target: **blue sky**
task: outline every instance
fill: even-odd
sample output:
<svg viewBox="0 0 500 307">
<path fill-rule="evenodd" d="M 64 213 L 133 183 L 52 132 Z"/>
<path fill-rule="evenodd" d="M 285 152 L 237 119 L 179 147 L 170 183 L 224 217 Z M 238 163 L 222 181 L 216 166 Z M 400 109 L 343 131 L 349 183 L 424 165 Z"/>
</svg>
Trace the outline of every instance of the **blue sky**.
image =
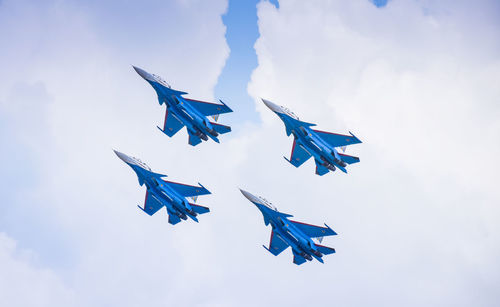
<svg viewBox="0 0 500 307">
<path fill-rule="evenodd" d="M 251 1 L 229 1 L 227 12 L 221 17 L 226 27 L 226 39 L 230 49 L 230 55 L 219 77 L 215 90 L 215 95 L 218 99 L 222 99 L 231 104 L 235 113 L 231 120 L 233 125 L 237 126 L 243 121 L 258 121 L 258 116 L 254 107 L 254 101 L 247 93 L 247 85 L 250 80 L 250 76 L 252 72 L 257 66 L 257 56 L 255 53 L 254 45 L 259 35 L 257 21 L 257 5 L 261 0 L 255 0 Z M 387 4 L 387 0 L 373 0 L 374 5 L 378 7 L 383 7 Z M 279 2 L 276 0 L 269 2 L 279 9 Z"/>
<path fill-rule="evenodd" d="M 257 57 L 253 46 L 258 37 L 257 16 L 257 3 L 260 1 L 230 1 L 227 12 L 223 15 L 222 19 L 227 28 L 225 36 L 230 49 L 230 55 L 219 77 L 218 82 L 215 88 L 215 96 L 224 100 L 225 97 L 230 98 L 236 114 L 233 119 L 235 123 L 242 120 L 256 120 L 258 115 L 255 111 L 253 100 L 247 94 L 247 85 L 250 80 L 250 74 L 257 65 Z"/>
<path fill-rule="evenodd" d="M 125 2 L 4 0 L 0 2 L 0 112 L 0 193 L 3 212 L 0 218 L 0 302 L 12 306 L 252 306 L 324 304 L 325 300 L 344 306 L 494 306 L 498 303 L 500 218 L 498 183 L 500 145 L 492 140 L 499 140 L 500 54 L 498 3 L 494 1 L 332 1 L 239 1 L 211 0 Z M 185 130 L 170 139 L 155 128 L 163 123 L 164 107 L 159 107 L 153 90 L 131 69 L 133 64 L 164 77 L 169 83 L 198 99 L 223 98 L 236 112 L 221 116 L 218 122 L 232 125 L 235 131 L 221 137 L 221 144 L 211 142 L 190 148 Z M 282 123 L 256 97 L 265 97 L 292 110 L 303 120 L 316 123 L 321 130 L 343 133 L 352 131 L 364 142 L 347 150 L 362 159 L 345 173 L 316 176 L 312 162 L 295 169 L 282 158 L 290 154 L 292 139 L 286 137 Z M 268 242 L 270 229 L 264 226 L 260 213 L 240 195 L 239 187 L 266 198 L 301 222 L 330 225 L 339 235 L 323 242 L 338 251 L 320 263 L 293 265 L 290 250 L 274 258 L 260 246 Z M 112 148 L 138 157 L 171 180 L 195 185 L 198 181 L 214 193 L 197 199 L 212 210 L 197 223 L 168 224 L 165 211 L 149 217 L 135 207 L 144 200 L 144 192 L 131 170 L 116 158 Z"/>
</svg>

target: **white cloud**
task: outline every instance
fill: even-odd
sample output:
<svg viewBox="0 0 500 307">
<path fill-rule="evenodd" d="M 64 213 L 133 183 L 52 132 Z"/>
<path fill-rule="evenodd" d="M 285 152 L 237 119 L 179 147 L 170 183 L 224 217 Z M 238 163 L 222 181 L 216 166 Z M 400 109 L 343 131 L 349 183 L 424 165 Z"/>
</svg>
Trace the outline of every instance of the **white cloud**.
<svg viewBox="0 0 500 307">
<path fill-rule="evenodd" d="M 53 269 L 62 292 L 69 293 L 64 304 L 108 306 L 167 305 L 231 306 L 328 304 L 347 305 L 491 305 L 495 297 L 493 286 L 498 280 L 498 212 L 493 205 L 500 199 L 493 186 L 496 178 L 499 128 L 495 121 L 498 69 L 491 19 L 475 17 L 475 27 L 466 28 L 463 5 L 447 6 L 392 1 L 381 11 L 366 1 L 280 1 L 279 11 L 265 1 L 258 6 L 261 37 L 256 45 L 259 61 L 248 92 L 288 106 L 306 120 L 317 122 L 324 130 L 353 131 L 365 142 L 349 151 L 361 155 L 361 164 L 351 166 L 349 175 L 338 173 L 317 177 L 311 162 L 296 170 L 281 158 L 289 153 L 291 145 L 278 118 L 257 101 L 264 123 L 245 123 L 242 128 L 222 137 L 221 144 L 206 143 L 190 148 L 184 130 L 170 140 L 153 126 L 163 124 L 163 107 L 157 106 L 155 92 L 130 68 L 130 63 L 162 75 L 175 87 L 189 91 L 196 98 L 209 99 L 228 52 L 220 16 L 226 8 L 226 2 L 183 1 L 136 6 L 102 4 L 5 2 L 0 6 L 0 45 L 0 61 L 7 73 L 0 76 L 0 95 L 2 122 L 1 144 L 10 144 L 1 159 L 27 166 L 18 178 L 15 165 L 2 166 L 12 175 L 5 183 L 2 195 L 10 204 L 5 221 L 23 221 L 28 214 L 37 225 L 8 226 L 13 233 L 23 226 L 27 231 L 15 239 L 22 245 L 30 245 L 29 236 L 48 243 L 62 233 L 52 252 L 42 251 L 68 264 Z M 325 242 L 339 252 L 326 258 L 326 264 L 310 263 L 296 268 L 289 251 L 275 258 L 260 247 L 270 238 L 259 212 L 238 193 L 237 186 L 263 196 L 300 220 L 318 224 L 326 222 L 341 235 Z M 112 147 L 141 158 L 155 170 L 169 175 L 173 181 L 204 184 L 213 194 L 198 200 L 213 210 L 195 223 L 167 224 L 165 212 L 149 217 L 134 207 L 145 197 L 132 171 L 113 155 Z M 35 177 L 25 189 L 22 179 Z M 57 303 L 48 290 L 48 301 Z"/>
<path fill-rule="evenodd" d="M 0 233 L 0 261 L 2 268 L 2 274 L 0 274 L 0 299 L 3 305 L 10 306 L 71 306 L 74 302 L 74 294 L 55 273 L 49 269 L 38 266 L 36 256 L 32 251 L 20 249 L 16 246 L 16 242 L 4 233 Z"/>
<path fill-rule="evenodd" d="M 0 110 L 2 119 L 2 160 L 12 162 L 3 165 L 2 194 L 6 209 L 2 218 L 9 233 L 14 233 L 21 246 L 34 246 L 39 249 L 41 262 L 54 266 L 54 274 L 60 274 L 74 293 L 74 304 L 85 306 L 136 306 L 147 301 L 150 306 L 163 305 L 169 302 L 183 302 L 187 293 L 198 288 L 194 282 L 175 289 L 175 282 L 200 265 L 184 263 L 182 249 L 197 250 L 204 245 L 202 236 L 188 244 L 182 236 L 183 231 L 168 227 L 165 215 L 158 215 L 153 219 L 141 214 L 135 206 L 141 203 L 144 196 L 131 171 L 115 157 L 112 148 L 136 154 L 149 162 L 145 153 L 152 153 L 160 163 L 149 163 L 160 168 L 180 154 L 169 150 L 169 140 L 154 127 L 162 124 L 164 108 L 158 106 L 152 89 L 131 68 L 132 63 L 164 76 L 172 85 L 187 89 L 199 97 L 210 99 L 213 87 L 228 55 L 221 15 L 226 10 L 226 1 L 211 2 L 193 1 L 110 5 L 64 1 L 43 2 L 7 1 L 0 6 L 0 59 L 4 73 L 0 78 Z M 59 305 L 54 292 L 46 291 L 47 301 Z M 179 137 L 173 142 L 187 150 L 186 138 Z M 181 168 L 172 163 L 167 173 L 181 173 Z M 199 178 L 194 172 L 189 179 L 194 183 Z M 195 224 L 186 229 L 197 235 Z M 20 301 L 19 306 L 34 306 Z M 2 291 L 11 291 L 7 283 Z M 125 187 L 123 178 L 130 179 Z"/>
<path fill-rule="evenodd" d="M 394 1 L 381 10 L 366 1 L 280 1 L 279 11 L 267 2 L 259 5 L 259 24 L 261 35 L 256 45 L 260 65 L 253 74 L 249 92 L 255 97 L 264 97 L 289 107 L 306 121 L 318 123 L 321 129 L 341 132 L 349 129 L 365 142 L 349 150 L 361 157 L 361 163 L 352 166 L 350 175 L 335 174 L 319 179 L 311 177 L 315 167 L 310 162 L 284 177 L 293 176 L 302 190 L 294 194 L 297 210 L 317 212 L 313 216 L 323 216 L 340 234 L 336 241 L 338 254 L 330 258 L 325 268 L 333 277 L 315 276 L 316 288 L 331 294 L 332 302 L 342 305 L 468 305 L 472 304 L 491 305 L 499 298 L 492 288 L 500 278 L 496 259 L 500 251 L 496 245 L 500 212 L 496 206 L 500 199 L 496 186 L 500 169 L 495 157 L 499 155 L 500 128 L 497 121 L 500 71 L 496 33 L 490 29 L 498 22 L 493 13 L 484 12 L 495 3 L 477 3 L 473 5 L 421 3 L 412 1 Z M 258 103 L 266 129 L 283 129 L 282 124 L 263 104 Z M 286 149 L 273 146 L 268 152 L 285 153 Z M 283 294 L 286 290 L 282 288 L 273 291 Z"/>
</svg>

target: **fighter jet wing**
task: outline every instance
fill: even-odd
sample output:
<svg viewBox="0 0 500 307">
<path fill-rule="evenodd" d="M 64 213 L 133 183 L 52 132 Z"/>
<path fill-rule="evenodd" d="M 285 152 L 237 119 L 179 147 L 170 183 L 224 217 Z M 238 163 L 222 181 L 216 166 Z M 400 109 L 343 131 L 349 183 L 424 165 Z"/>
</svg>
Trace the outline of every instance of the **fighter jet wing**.
<svg viewBox="0 0 500 307">
<path fill-rule="evenodd" d="M 274 255 L 277 256 L 289 246 L 286 242 L 282 240 L 279 236 L 275 235 L 274 231 L 272 231 L 271 234 L 269 246 L 268 250 Z"/>
<path fill-rule="evenodd" d="M 290 160 L 289 160 L 285 157 L 286 160 L 296 167 L 298 167 L 308 160 L 311 156 L 299 143 L 298 145 L 296 141 L 294 138 Z"/>
<path fill-rule="evenodd" d="M 184 197 L 189 197 L 193 196 L 211 194 L 207 189 L 200 184 L 200 186 L 194 186 L 177 183 L 163 180 L 167 184 L 178 193 Z"/>
<path fill-rule="evenodd" d="M 160 130 L 170 137 L 171 137 L 177 133 L 183 126 L 184 128 L 184 124 L 178 120 L 172 112 L 169 112 L 168 108 L 167 107 L 166 111 L 163 130 L 162 129 L 158 127 Z"/>
<path fill-rule="evenodd" d="M 333 133 L 317 130 L 312 130 L 314 131 L 325 141 L 333 147 L 340 147 L 354 144 L 361 143 L 361 141 L 349 131 L 350 135 L 345 135 Z"/>
<path fill-rule="evenodd" d="M 231 109 L 220 100 L 221 104 L 212 103 L 203 101 L 184 98 L 182 99 L 187 100 L 189 104 L 195 108 L 202 114 L 205 116 L 209 116 L 226 113 L 233 112 Z"/>
<path fill-rule="evenodd" d="M 144 208 L 138 207 L 140 208 L 146 213 L 150 216 L 154 214 L 164 206 L 161 202 L 154 197 L 154 195 L 150 195 L 149 191 L 147 191 L 145 197 Z"/>
<path fill-rule="evenodd" d="M 325 224 L 326 227 L 317 226 L 300 222 L 294 221 L 289 221 L 296 227 L 305 234 L 310 237 L 313 238 L 328 236 L 332 235 L 336 235 L 338 234 Z"/>
</svg>

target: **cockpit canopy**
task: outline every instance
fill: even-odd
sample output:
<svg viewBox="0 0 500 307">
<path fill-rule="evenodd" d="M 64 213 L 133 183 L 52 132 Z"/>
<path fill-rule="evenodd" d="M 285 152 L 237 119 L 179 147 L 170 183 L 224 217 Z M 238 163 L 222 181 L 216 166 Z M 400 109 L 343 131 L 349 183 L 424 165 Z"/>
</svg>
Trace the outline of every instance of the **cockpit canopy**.
<svg viewBox="0 0 500 307">
<path fill-rule="evenodd" d="M 299 120 L 298 116 L 296 115 L 289 109 L 287 107 L 281 106 L 282 109 L 285 114 L 297 120 Z"/>
<path fill-rule="evenodd" d="M 153 78 L 154 77 L 157 82 L 166 87 L 170 89 L 171 89 L 171 86 L 163 79 L 159 76 L 155 74 L 152 74 Z"/>
<path fill-rule="evenodd" d="M 271 202 L 270 202 L 266 199 L 260 196 L 259 197 L 260 202 L 261 200 L 261 204 L 273 210 L 277 211 L 277 208 L 274 206 L 273 206 Z"/>
<path fill-rule="evenodd" d="M 132 157 L 133 161 L 134 159 L 135 164 L 149 171 L 151 171 L 151 168 L 146 164 L 139 159 L 135 157 Z"/>
</svg>

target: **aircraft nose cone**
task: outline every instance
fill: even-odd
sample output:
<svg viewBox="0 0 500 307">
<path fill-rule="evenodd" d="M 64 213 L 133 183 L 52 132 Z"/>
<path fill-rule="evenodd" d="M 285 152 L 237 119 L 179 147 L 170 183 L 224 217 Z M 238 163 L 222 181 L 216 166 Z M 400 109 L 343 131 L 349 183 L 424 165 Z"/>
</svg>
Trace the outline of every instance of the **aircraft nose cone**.
<svg viewBox="0 0 500 307">
<path fill-rule="evenodd" d="M 125 154 L 115 150 L 113 150 L 118 157 L 123 161 L 126 163 L 130 163 L 130 157 L 129 157 Z"/>
<path fill-rule="evenodd" d="M 279 106 L 275 104 L 268 100 L 261 98 L 264 104 L 270 109 L 275 112 L 282 113 L 283 113 L 282 108 Z"/>
<path fill-rule="evenodd" d="M 147 80 L 149 79 L 149 73 L 148 73 L 144 70 L 135 66 L 133 66 L 134 70 L 143 78 Z"/>
<path fill-rule="evenodd" d="M 260 200 L 255 196 L 248 192 L 241 189 L 240 188 L 241 193 L 249 200 L 253 203 L 260 203 Z"/>
</svg>

